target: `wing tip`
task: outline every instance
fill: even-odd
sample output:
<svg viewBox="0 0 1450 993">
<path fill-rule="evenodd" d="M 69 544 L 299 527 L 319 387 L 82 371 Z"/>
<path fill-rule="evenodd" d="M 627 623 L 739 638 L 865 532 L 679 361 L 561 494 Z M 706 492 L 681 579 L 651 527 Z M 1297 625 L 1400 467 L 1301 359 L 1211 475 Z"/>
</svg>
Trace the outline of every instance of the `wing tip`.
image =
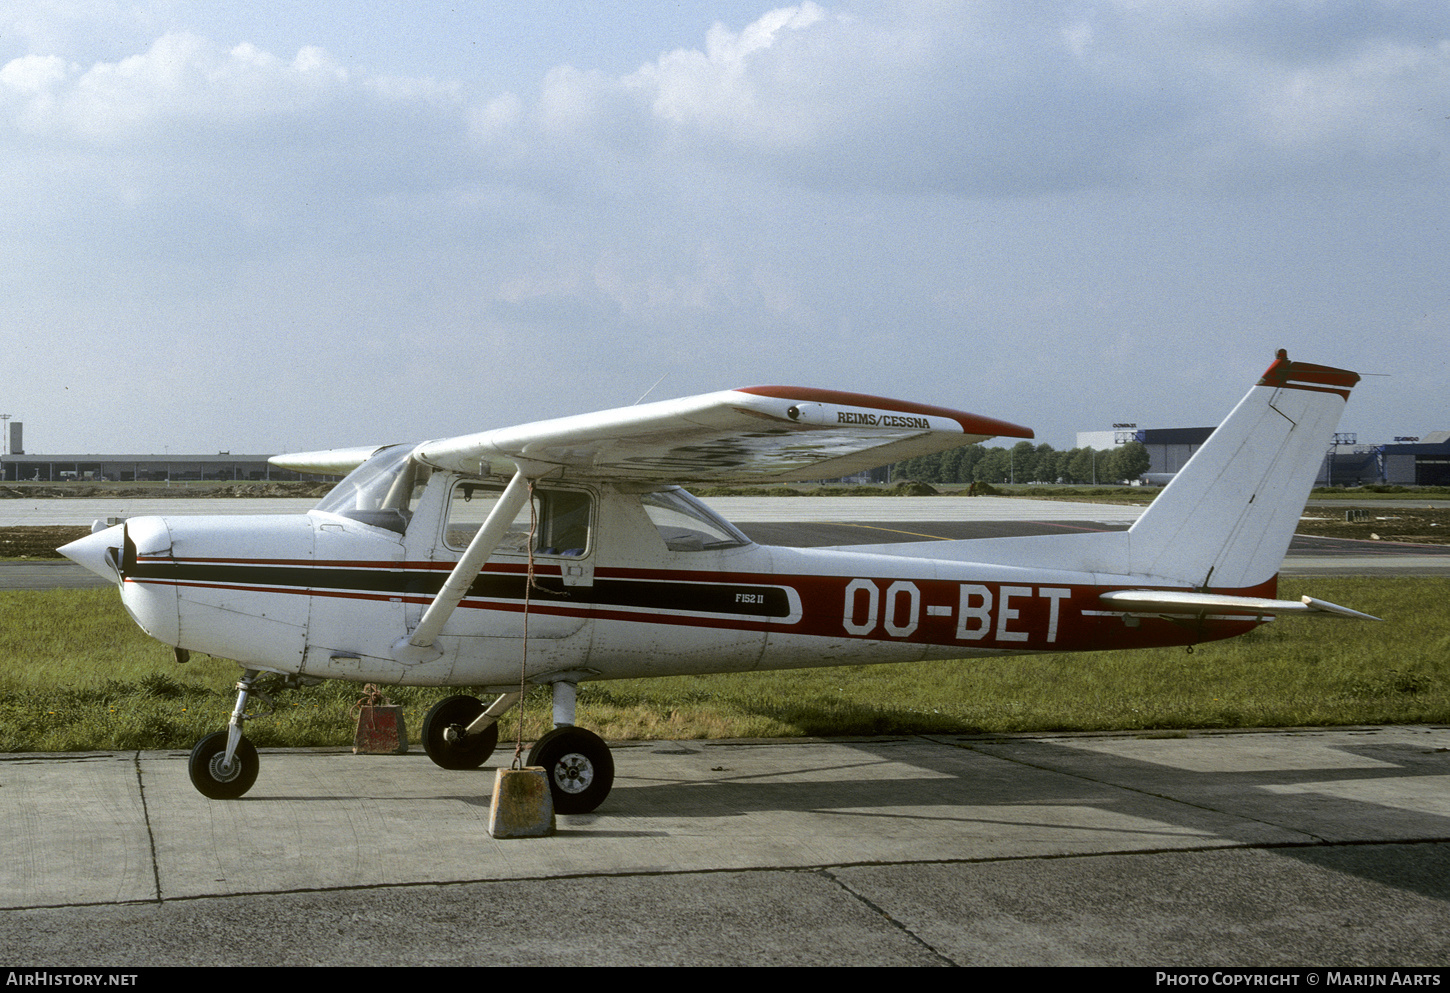
<svg viewBox="0 0 1450 993">
<path fill-rule="evenodd" d="M 346 475 L 387 445 L 375 445 L 292 453 L 285 453 L 269 457 L 268 462 L 275 466 L 293 471 L 326 475 Z"/>
</svg>

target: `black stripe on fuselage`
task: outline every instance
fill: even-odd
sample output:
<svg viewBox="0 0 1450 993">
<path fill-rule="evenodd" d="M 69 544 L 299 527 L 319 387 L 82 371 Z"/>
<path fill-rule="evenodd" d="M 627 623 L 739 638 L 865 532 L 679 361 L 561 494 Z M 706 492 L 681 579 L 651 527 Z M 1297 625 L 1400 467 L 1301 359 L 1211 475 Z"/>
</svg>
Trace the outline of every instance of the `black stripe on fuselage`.
<svg viewBox="0 0 1450 993">
<path fill-rule="evenodd" d="M 432 598 L 438 593 L 449 573 L 433 569 L 381 568 L 350 568 L 343 566 L 308 566 L 284 563 L 207 562 L 141 559 L 123 577 L 129 581 L 183 585 L 255 588 L 304 594 L 314 591 L 372 596 Z M 565 586 L 560 576 L 536 576 L 528 598 L 534 603 L 557 603 L 583 607 L 692 612 L 779 619 L 789 617 L 793 611 L 789 594 L 779 586 L 692 580 L 598 578 L 588 586 Z M 526 574 L 486 572 L 474 578 L 466 598 L 524 602 Z"/>
</svg>

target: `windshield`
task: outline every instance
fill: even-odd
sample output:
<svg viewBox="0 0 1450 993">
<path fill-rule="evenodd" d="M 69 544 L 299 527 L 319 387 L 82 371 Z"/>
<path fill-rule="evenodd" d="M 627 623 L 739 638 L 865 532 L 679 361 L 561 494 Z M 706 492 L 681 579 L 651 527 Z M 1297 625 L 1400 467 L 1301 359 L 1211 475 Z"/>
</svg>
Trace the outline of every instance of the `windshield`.
<svg viewBox="0 0 1450 993">
<path fill-rule="evenodd" d="M 412 445 L 396 445 L 381 449 L 333 488 L 314 509 L 350 518 L 363 523 L 401 533 L 406 530 L 416 495 L 427 481 L 432 469 L 410 459 Z"/>
</svg>

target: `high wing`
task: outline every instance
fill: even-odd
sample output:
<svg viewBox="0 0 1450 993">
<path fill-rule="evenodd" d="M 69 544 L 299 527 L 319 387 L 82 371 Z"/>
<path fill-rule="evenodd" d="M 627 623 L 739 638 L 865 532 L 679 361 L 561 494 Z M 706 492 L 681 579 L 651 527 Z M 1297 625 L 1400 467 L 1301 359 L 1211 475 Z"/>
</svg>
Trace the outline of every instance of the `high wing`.
<svg viewBox="0 0 1450 993">
<path fill-rule="evenodd" d="M 951 449 L 997 436 L 1033 438 L 1029 428 L 952 409 L 845 392 L 782 386 L 755 386 L 527 424 L 420 444 L 415 457 L 438 468 L 469 473 L 511 474 L 518 468 L 530 476 L 544 475 L 646 482 L 782 482 L 837 477 L 901 460 Z"/>
</svg>

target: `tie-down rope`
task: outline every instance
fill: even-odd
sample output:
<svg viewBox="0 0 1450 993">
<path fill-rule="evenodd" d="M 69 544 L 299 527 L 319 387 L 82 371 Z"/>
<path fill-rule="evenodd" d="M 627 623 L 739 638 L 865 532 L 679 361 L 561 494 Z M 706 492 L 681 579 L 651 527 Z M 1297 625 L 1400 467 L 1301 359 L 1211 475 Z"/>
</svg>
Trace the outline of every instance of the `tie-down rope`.
<svg viewBox="0 0 1450 993">
<path fill-rule="evenodd" d="M 531 478 L 527 481 L 528 489 L 528 502 L 530 509 L 530 524 L 527 542 L 527 565 L 523 612 L 523 638 L 521 650 L 520 695 L 518 706 L 518 719 L 515 749 L 511 768 L 518 771 L 524 767 L 523 750 L 523 738 L 526 690 L 527 652 L 529 637 L 529 621 L 531 594 L 534 583 L 535 558 L 534 553 L 535 537 L 538 520 L 537 506 L 534 497 L 534 482 Z"/>
</svg>

